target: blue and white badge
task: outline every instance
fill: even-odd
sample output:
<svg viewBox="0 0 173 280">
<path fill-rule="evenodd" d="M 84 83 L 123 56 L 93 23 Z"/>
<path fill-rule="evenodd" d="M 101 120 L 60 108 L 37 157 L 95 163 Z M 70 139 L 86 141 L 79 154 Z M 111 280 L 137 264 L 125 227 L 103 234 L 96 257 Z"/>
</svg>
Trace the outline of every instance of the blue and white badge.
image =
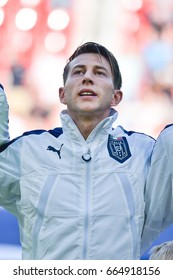
<svg viewBox="0 0 173 280">
<path fill-rule="evenodd" d="M 108 145 L 107 143 L 108 150 L 110 157 L 111 157 L 120 163 L 122 163 L 124 162 L 131 157 L 131 153 L 129 147 L 126 137 L 115 137 L 111 135 L 109 135 L 108 140 Z"/>
</svg>

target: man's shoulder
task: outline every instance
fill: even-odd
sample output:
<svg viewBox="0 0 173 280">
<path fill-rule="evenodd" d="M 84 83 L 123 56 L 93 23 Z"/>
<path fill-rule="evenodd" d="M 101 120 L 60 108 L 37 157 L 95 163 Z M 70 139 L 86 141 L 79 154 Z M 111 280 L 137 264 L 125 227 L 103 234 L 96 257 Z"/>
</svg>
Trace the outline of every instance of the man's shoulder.
<svg viewBox="0 0 173 280">
<path fill-rule="evenodd" d="M 155 142 L 155 139 L 151 136 L 143 132 L 136 131 L 132 130 L 127 130 L 123 127 L 122 126 L 118 126 L 117 129 L 119 132 L 120 134 L 120 130 L 122 134 L 123 132 L 124 136 L 125 136 L 133 138 L 143 139 L 144 140 L 148 139 L 150 141 Z"/>
<path fill-rule="evenodd" d="M 167 124 L 161 132 L 159 136 L 160 137 L 170 136 L 168 135 L 172 136 L 173 134 L 173 124 L 168 124 L 168 126 Z"/>
<path fill-rule="evenodd" d="M 166 126 L 165 127 L 160 133 L 156 141 L 156 145 L 159 149 L 166 150 L 168 154 L 168 155 L 172 157 L 173 147 L 173 124 L 170 124 Z"/>
<path fill-rule="evenodd" d="M 61 127 L 56 127 L 56 128 L 49 130 L 39 129 L 27 131 L 25 132 L 21 135 L 11 140 L 10 140 L 2 145 L 0 147 L 0 152 L 2 152 L 6 149 L 11 145 L 14 143 L 14 144 L 19 142 L 21 140 L 26 139 L 27 141 L 28 137 L 33 136 L 42 136 L 46 133 L 47 134 L 49 134 L 57 138 L 63 133 L 63 131 Z"/>
<path fill-rule="evenodd" d="M 52 135 L 57 138 L 58 137 L 63 133 L 62 127 L 56 127 L 56 128 L 48 130 L 42 129 L 33 130 L 24 132 L 21 136 L 18 137 L 18 138 L 26 136 L 36 135 L 40 135 L 44 133 L 48 133 Z"/>
</svg>

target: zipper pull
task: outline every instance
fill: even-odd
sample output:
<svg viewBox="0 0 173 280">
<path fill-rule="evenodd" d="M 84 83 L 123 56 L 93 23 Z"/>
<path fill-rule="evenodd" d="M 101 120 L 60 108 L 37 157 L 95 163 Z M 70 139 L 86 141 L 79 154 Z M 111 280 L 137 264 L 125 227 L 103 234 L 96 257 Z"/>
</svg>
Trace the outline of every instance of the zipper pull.
<svg viewBox="0 0 173 280">
<path fill-rule="evenodd" d="M 82 159 L 86 162 L 90 161 L 91 159 L 91 152 L 89 148 L 88 148 L 87 152 L 82 155 Z"/>
</svg>

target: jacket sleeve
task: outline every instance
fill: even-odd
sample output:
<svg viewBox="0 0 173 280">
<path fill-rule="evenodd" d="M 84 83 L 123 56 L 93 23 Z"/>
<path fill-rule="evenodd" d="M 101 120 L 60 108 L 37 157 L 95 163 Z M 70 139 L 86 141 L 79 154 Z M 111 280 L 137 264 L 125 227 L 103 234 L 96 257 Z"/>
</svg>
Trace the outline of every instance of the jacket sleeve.
<svg viewBox="0 0 173 280">
<path fill-rule="evenodd" d="M 17 208 L 17 204 L 20 200 L 21 196 L 20 190 L 21 168 L 22 170 L 21 163 L 21 158 L 22 142 L 20 141 L 14 141 L 16 142 L 11 141 L 4 145 L 0 149 L 0 205 L 15 215 L 19 214 L 18 213 Z M 1 149 L 5 147 L 5 149 Z"/>
<path fill-rule="evenodd" d="M 145 192 L 145 222 L 143 230 L 142 239 L 142 252 L 148 249 L 148 248 L 157 236 L 173 222 L 173 165 L 173 125 L 169 125 L 162 131 L 157 140 L 154 147 L 152 156 L 151 163 L 147 180 Z"/>
<path fill-rule="evenodd" d="M 9 121 L 8 117 L 9 107 L 8 105 L 6 96 L 2 85 L 0 83 L 0 146 L 8 141 L 9 141 L 9 127 L 8 125 Z"/>
</svg>

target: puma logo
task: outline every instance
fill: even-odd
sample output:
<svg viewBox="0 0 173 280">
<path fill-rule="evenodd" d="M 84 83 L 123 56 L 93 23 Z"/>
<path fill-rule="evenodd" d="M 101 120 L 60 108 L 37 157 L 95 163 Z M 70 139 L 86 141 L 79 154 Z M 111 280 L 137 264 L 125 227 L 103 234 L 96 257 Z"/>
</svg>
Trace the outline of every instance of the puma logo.
<svg viewBox="0 0 173 280">
<path fill-rule="evenodd" d="M 59 150 L 58 150 L 51 146 L 49 146 L 48 145 L 47 150 L 54 152 L 56 152 L 58 154 L 59 158 L 60 159 L 61 159 L 61 155 L 60 152 L 61 154 L 61 149 L 63 145 L 62 143 Z"/>
</svg>

